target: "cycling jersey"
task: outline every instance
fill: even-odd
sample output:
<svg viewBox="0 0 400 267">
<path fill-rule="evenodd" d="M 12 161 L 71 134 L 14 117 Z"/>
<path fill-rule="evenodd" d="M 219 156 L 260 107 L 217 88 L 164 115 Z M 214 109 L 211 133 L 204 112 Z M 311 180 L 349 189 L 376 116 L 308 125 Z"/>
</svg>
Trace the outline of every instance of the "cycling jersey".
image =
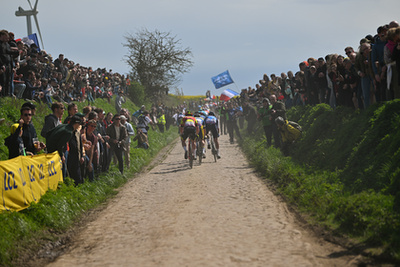
<svg viewBox="0 0 400 267">
<path fill-rule="evenodd" d="M 214 138 L 219 137 L 218 124 L 218 119 L 214 116 L 211 115 L 206 117 L 205 122 L 206 133 L 207 133 L 211 131 L 212 135 L 213 133 Z"/>
<path fill-rule="evenodd" d="M 199 130 L 199 135 L 200 139 L 204 139 L 204 118 L 200 117 L 195 117 L 198 124 Z"/>
<path fill-rule="evenodd" d="M 195 117 L 191 116 L 185 116 L 184 118 L 183 116 L 180 126 L 184 128 L 189 127 L 197 127 L 197 119 L 196 121 Z"/>
<path fill-rule="evenodd" d="M 210 125 L 217 124 L 218 123 L 218 119 L 214 116 L 207 116 L 205 119 L 205 123 L 206 125 Z"/>
</svg>

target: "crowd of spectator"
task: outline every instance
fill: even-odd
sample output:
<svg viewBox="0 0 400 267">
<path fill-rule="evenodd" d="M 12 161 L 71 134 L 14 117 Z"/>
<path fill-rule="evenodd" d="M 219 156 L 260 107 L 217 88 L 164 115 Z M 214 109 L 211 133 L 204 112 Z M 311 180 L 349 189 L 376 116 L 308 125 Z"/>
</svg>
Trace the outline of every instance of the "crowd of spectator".
<svg viewBox="0 0 400 267">
<path fill-rule="evenodd" d="M 29 100 L 33 100 L 38 103 L 46 103 L 50 108 L 53 101 L 66 103 L 87 101 L 92 104 L 95 98 L 107 98 L 109 101 L 113 95 L 120 91 L 126 92 L 127 87 L 130 83 L 129 78 L 104 68 L 98 68 L 95 70 L 90 67 L 84 67 L 60 54 L 54 59 L 44 50 L 39 50 L 34 43 L 30 45 L 26 44 L 21 40 L 15 40 L 14 34 L 5 30 L 0 30 L 0 82 L 1 96 L 10 96 Z"/>
<path fill-rule="evenodd" d="M 368 35 L 361 39 L 357 50 L 350 46 L 344 48 L 344 54 L 329 54 L 323 57 L 316 58 L 310 57 L 305 61 L 299 63 L 299 70 L 293 73 L 293 71 L 283 72 L 279 76 L 274 74 L 269 75 L 265 74 L 253 89 L 251 86 L 241 91 L 241 98 L 254 103 L 274 93 L 288 108 L 297 105 L 315 105 L 321 103 L 329 104 L 333 108 L 340 106 L 345 106 L 357 109 L 365 109 L 374 103 L 400 98 L 400 81 L 399 77 L 400 67 L 400 28 L 398 22 L 393 21 L 388 24 L 378 26 L 376 35 Z"/>
</svg>

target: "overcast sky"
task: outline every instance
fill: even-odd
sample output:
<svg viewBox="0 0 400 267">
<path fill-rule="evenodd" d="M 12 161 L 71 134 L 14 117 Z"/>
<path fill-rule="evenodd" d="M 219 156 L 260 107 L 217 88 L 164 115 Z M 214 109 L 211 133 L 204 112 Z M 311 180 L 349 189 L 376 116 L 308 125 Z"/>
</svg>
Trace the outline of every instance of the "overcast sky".
<svg viewBox="0 0 400 267">
<path fill-rule="evenodd" d="M 255 85 L 264 73 L 271 74 L 298 70 L 298 63 L 310 57 L 317 58 L 332 53 L 344 54 L 343 49 L 347 46 L 358 48 L 359 40 L 369 34 L 374 35 L 378 26 L 386 24 L 393 20 L 400 21 L 400 0 L 394 0 L 212 0 L 193 1 L 189 0 L 159 0 L 155 1 L 119 0 L 104 1 L 94 0 L 38 0 L 38 18 L 44 44 L 44 49 L 55 58 L 62 53 L 69 59 L 84 66 L 106 68 L 122 74 L 129 73 L 129 68 L 123 59 L 127 52 L 124 46 L 126 34 L 132 34 L 144 28 L 173 33 L 181 42 L 182 46 L 192 48 L 194 65 L 190 72 L 183 75 L 182 82 L 178 87 L 187 95 L 204 95 L 207 90 L 216 95 L 228 88 L 239 92 L 243 88 Z M 0 0 L 0 28 L 14 32 L 17 38 L 27 35 L 26 17 L 16 17 L 15 12 L 20 6 L 26 10 L 30 9 L 27 0 Z M 229 71 L 235 83 L 219 89 L 214 88 L 210 78 L 226 70 Z M 31 0 L 32 6 L 37 0 Z M 33 32 L 37 32 L 34 25 Z"/>
</svg>

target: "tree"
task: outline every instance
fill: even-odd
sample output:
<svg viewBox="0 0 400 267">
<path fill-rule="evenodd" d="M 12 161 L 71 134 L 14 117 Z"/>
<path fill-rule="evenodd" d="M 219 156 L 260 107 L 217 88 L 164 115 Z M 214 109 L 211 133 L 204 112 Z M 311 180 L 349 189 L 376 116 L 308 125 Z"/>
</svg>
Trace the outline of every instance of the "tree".
<svg viewBox="0 0 400 267">
<path fill-rule="evenodd" d="M 193 65 L 192 59 L 192 53 L 190 48 L 182 48 L 180 41 L 176 39 L 176 36 L 172 36 L 170 32 L 161 32 L 157 30 L 150 32 L 147 28 L 139 31 L 134 35 L 125 36 L 127 43 L 122 45 L 128 48 L 128 53 L 125 59 L 126 63 L 131 67 L 131 77 L 145 87 L 147 96 L 156 97 L 168 92 L 169 88 L 180 83 L 182 74 L 188 72 Z"/>
</svg>

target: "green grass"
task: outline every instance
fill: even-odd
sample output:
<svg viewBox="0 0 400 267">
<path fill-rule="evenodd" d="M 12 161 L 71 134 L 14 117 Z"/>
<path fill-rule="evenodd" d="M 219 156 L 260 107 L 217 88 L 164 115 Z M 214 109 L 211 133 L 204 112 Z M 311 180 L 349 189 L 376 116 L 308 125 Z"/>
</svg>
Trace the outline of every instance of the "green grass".
<svg viewBox="0 0 400 267">
<path fill-rule="evenodd" d="M 274 147 L 266 148 L 265 139 L 261 129 L 256 135 L 247 137 L 241 145 L 251 164 L 267 179 L 274 183 L 279 193 L 283 195 L 288 202 L 305 214 L 311 223 L 316 223 L 339 235 L 345 236 L 366 248 L 362 252 L 399 264 L 400 260 L 400 100 L 395 100 L 383 104 L 371 106 L 367 111 L 356 112 L 345 108 L 332 109 L 326 105 L 295 107 L 288 111 L 289 120 L 298 121 L 303 128 L 302 138 L 290 148 L 290 156 L 286 157 Z"/>
<path fill-rule="evenodd" d="M 131 143 L 131 168 L 124 171 L 124 175 L 120 175 L 117 167 L 112 165 L 109 172 L 101 174 L 94 182 L 87 182 L 75 187 L 72 180 L 68 178 L 54 191 L 49 191 L 42 197 L 38 203 L 32 203 L 30 207 L 20 212 L 1 212 L 0 217 L 0 266 L 9 266 L 18 265 L 19 258 L 32 255 L 40 249 L 41 245 L 50 240 L 56 240 L 59 234 L 66 231 L 86 213 L 93 208 L 97 207 L 116 194 L 116 190 L 130 180 L 152 160 L 162 148 L 174 141 L 178 137 L 176 127 L 171 127 L 167 132 L 161 133 L 157 131 L 149 130 L 149 138 L 150 148 L 146 150 L 135 148 L 137 142 Z M 25 101 L 8 98 L 0 98 L 0 117 L 6 118 L 6 123 L 0 126 L 0 134 L 3 138 L 9 135 L 9 126 L 19 118 L 19 108 Z M 33 122 L 39 134 L 44 120 L 44 116 L 50 113 L 50 109 L 45 104 L 37 106 L 37 112 Z M 103 99 L 97 99 L 94 105 L 102 108 L 107 112 L 115 112 L 113 103 Z M 0 143 L 0 156 L 2 160 L 8 159 L 8 149 Z M 122 106 L 133 112 L 138 109 L 130 100 Z M 80 112 L 88 103 L 78 103 Z"/>
</svg>

